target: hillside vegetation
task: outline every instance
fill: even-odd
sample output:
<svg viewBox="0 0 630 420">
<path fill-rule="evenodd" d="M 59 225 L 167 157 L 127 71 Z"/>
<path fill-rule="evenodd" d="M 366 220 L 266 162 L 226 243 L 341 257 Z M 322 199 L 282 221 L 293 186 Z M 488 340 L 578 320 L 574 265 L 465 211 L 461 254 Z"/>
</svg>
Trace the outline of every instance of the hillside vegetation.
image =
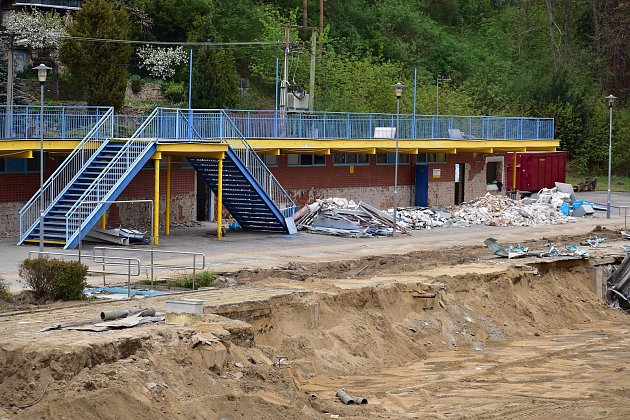
<svg viewBox="0 0 630 420">
<path fill-rule="evenodd" d="M 140 44 L 93 42 L 76 39 L 61 41 L 59 61 L 69 71 L 65 77 L 79 85 L 90 77 L 91 93 L 77 88 L 77 95 L 89 103 L 122 105 L 119 98 L 104 95 L 119 77 L 159 78 L 172 102 L 186 104 L 188 92 L 188 53 L 193 50 L 192 107 L 273 108 L 277 58 L 282 75 L 284 27 L 289 27 L 290 48 L 289 79 L 292 87 L 308 89 L 312 31 L 317 31 L 315 109 L 332 111 L 393 112 L 396 104 L 391 84 L 401 81 L 406 87 L 402 100 L 402 113 L 413 113 L 413 78 L 417 74 L 417 114 L 435 114 L 436 79 L 441 76 L 451 80 L 440 85 L 440 114 L 538 116 L 555 118 L 555 131 L 563 149 L 568 151 L 575 169 L 593 172 L 605 170 L 608 157 L 608 109 L 604 97 L 611 93 L 619 98 L 614 107 L 613 148 L 613 171 L 627 176 L 630 166 L 630 0 L 328 0 L 324 2 L 323 33 L 319 33 L 320 21 L 320 0 L 130 0 L 119 2 L 88 0 L 72 19 L 63 19 L 72 37 L 113 38 L 153 41 L 209 43 L 182 46 L 177 59 L 167 60 L 170 71 L 157 71 L 147 63 Z M 84 68 L 94 66 L 108 68 L 112 78 L 88 76 Z M 249 89 L 238 89 L 244 78 Z M 101 26 L 99 21 L 116 23 Z"/>
</svg>

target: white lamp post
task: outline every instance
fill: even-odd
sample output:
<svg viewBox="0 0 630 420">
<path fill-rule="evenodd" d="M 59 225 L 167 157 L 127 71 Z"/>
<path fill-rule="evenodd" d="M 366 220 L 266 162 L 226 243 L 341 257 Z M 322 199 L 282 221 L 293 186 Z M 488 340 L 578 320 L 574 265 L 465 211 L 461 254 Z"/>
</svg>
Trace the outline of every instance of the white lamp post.
<svg viewBox="0 0 630 420">
<path fill-rule="evenodd" d="M 399 153 L 398 147 L 398 143 L 400 128 L 399 120 L 400 114 L 400 103 L 402 92 L 404 86 L 399 82 L 391 86 L 395 87 L 395 93 L 397 100 L 397 114 L 395 134 L 395 171 L 394 182 L 393 205 L 393 229 L 392 236 L 395 236 L 396 232 L 397 224 L 397 197 L 398 175 Z"/>
<path fill-rule="evenodd" d="M 612 155 L 612 112 L 614 104 L 616 97 L 611 94 L 606 97 L 609 109 L 609 133 L 608 168 L 608 173 L 607 196 L 607 219 L 610 219 L 611 213 L 611 177 Z"/>
<path fill-rule="evenodd" d="M 44 250 L 44 196 L 43 192 L 44 180 L 44 84 L 47 77 L 47 73 L 51 68 L 41 63 L 39 66 L 33 68 L 33 70 L 37 70 L 38 78 L 40 85 L 40 201 L 39 246 L 39 251 L 41 254 Z"/>
</svg>

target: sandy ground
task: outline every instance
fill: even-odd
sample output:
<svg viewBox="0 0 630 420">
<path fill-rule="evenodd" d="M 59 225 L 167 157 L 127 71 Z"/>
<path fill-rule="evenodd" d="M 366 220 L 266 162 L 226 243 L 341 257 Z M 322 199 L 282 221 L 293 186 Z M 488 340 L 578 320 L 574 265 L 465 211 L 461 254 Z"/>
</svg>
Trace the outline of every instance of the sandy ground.
<svg viewBox="0 0 630 420">
<path fill-rule="evenodd" d="M 223 274 L 235 286 L 191 293 L 185 296 L 204 300 L 204 317 L 192 325 L 155 324 L 104 332 L 59 330 L 40 332 L 42 327 L 56 323 L 96 318 L 102 309 L 121 309 L 140 304 L 164 311 L 166 296 L 130 302 L 58 304 L 27 311 L 0 314 L 0 418 L 89 418 L 285 419 L 493 418 L 626 418 L 630 411 L 623 402 L 630 384 L 625 365 L 630 351 L 630 317 L 609 307 L 597 297 L 597 280 L 615 259 L 623 257 L 619 245 L 628 243 L 615 232 L 620 220 L 612 220 L 608 229 L 596 229 L 590 222 L 546 228 L 491 230 L 491 234 L 507 243 L 519 241 L 533 250 L 578 243 L 592 234 L 607 238 L 602 246 L 590 249 L 590 259 L 532 257 L 510 260 L 493 257 L 481 243 L 489 234 L 487 229 L 442 232 L 432 231 L 403 240 L 325 241 L 319 237 L 290 251 L 287 245 L 275 251 L 267 244 L 248 255 L 243 250 L 224 248 L 240 264 L 222 264 Z M 334 393 L 342 387 L 352 394 L 369 399 L 367 405 L 343 405 Z M 303 239 L 285 239 L 293 244 Z"/>
</svg>

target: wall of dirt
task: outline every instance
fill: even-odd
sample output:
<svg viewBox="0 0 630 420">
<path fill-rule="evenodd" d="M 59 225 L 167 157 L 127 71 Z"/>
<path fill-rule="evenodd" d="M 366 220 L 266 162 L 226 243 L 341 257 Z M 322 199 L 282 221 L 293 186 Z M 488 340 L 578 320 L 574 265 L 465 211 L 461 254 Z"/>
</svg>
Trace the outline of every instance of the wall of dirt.
<svg viewBox="0 0 630 420">
<path fill-rule="evenodd" d="M 52 345 L 45 340 L 27 346 L 17 342 L 0 345 L 0 408 L 11 418 L 62 417 L 70 419 L 95 418 L 135 417 L 140 419 L 173 418 L 321 418 L 322 402 L 302 391 L 301 384 L 319 375 L 331 378 L 352 374 L 378 380 L 369 374 L 383 367 L 405 366 L 431 357 L 432 352 L 482 351 L 518 338 L 553 333 L 587 322 L 623 320 L 627 316 L 609 308 L 592 293 L 593 269 L 586 261 L 568 261 L 528 267 L 528 274 L 517 268 L 492 267 L 492 272 L 466 270 L 450 256 L 453 266 L 407 256 L 392 257 L 389 266 L 379 257 L 333 264 L 289 269 L 291 276 L 274 276 L 272 271 L 256 282 L 296 287 L 305 291 L 264 301 L 213 308 L 202 323 L 188 327 L 161 325 L 115 334 L 86 333 L 82 345 Z M 195 337 L 201 334 L 216 338 L 208 347 L 195 347 Z M 385 418 L 371 404 L 357 418 Z M 426 309 L 426 295 L 436 293 L 433 309 Z M 39 395 L 45 396 L 45 403 L 37 403 Z M 329 279 L 336 270 L 340 278 Z M 336 391 L 327 388 L 326 395 Z M 327 404 L 338 403 L 329 398 Z M 56 336 L 70 332 L 58 331 Z"/>
</svg>

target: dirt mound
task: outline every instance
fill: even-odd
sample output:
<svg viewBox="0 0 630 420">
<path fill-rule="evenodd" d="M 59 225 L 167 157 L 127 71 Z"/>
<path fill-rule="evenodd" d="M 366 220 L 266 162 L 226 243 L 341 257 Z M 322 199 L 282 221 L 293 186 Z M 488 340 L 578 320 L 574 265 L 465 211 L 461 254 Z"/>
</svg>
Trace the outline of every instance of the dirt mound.
<svg viewBox="0 0 630 420">
<path fill-rule="evenodd" d="M 456 248 L 445 251 L 313 265 L 296 264 L 288 268 L 239 274 L 260 284 L 299 286 L 299 291 L 262 301 L 224 305 L 210 308 L 215 315 L 206 315 L 204 322 L 190 327 L 159 325 L 134 329 L 124 333 L 85 333 L 83 342 L 69 346 L 50 345 L 43 335 L 41 342 L 0 341 L 0 398 L 10 418 L 166 418 L 330 418 L 330 412 L 351 418 L 383 418 L 436 415 L 436 411 L 426 411 L 432 395 L 440 395 L 440 368 L 450 372 L 459 387 L 465 387 L 468 369 L 496 372 L 492 357 L 505 357 L 505 366 L 532 366 L 544 359 L 506 356 L 499 351 L 515 339 L 530 340 L 602 320 L 626 322 L 627 316 L 606 306 L 592 293 L 594 270 L 585 260 L 572 260 L 529 267 L 527 272 L 509 265 L 471 263 L 487 251 Z M 342 405 L 333 395 L 341 386 L 371 402 L 359 408 Z M 491 403 L 477 413 L 514 413 L 503 406 L 492 408 Z M 436 379 L 434 388 L 418 389 L 419 383 Z M 477 365 L 466 366 L 467 360 L 475 360 Z M 602 408 L 609 403 L 602 398 Z"/>
</svg>

